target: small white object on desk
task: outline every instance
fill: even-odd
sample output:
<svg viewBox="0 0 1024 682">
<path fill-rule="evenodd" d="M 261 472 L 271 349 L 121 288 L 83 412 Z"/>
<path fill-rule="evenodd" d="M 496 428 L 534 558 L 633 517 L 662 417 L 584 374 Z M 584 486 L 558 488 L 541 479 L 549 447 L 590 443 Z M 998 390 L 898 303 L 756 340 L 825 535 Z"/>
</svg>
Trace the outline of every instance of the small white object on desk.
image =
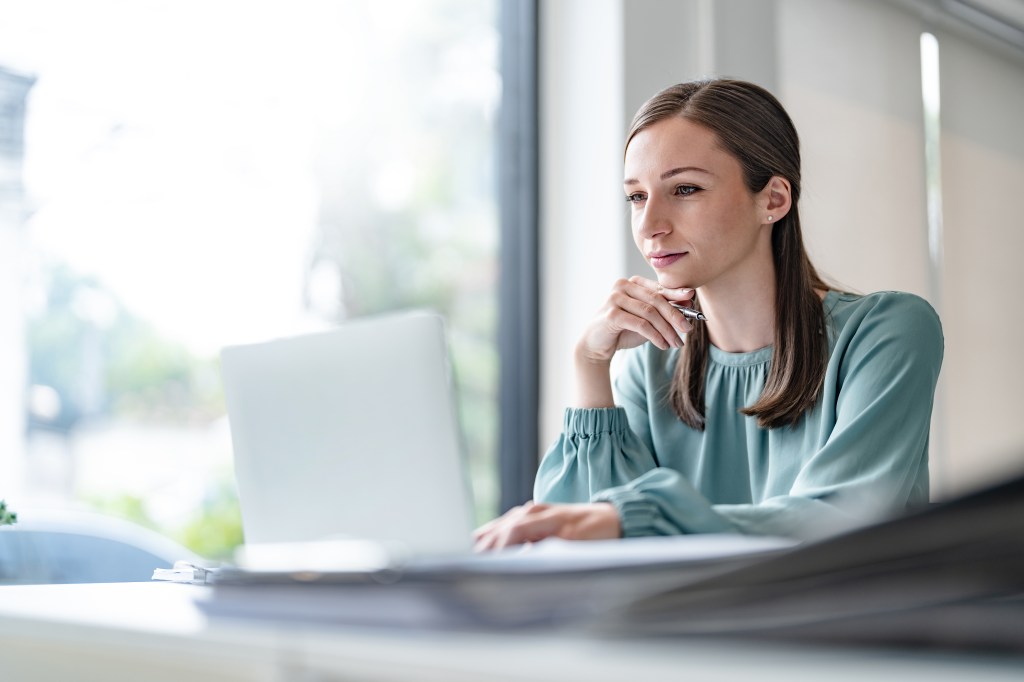
<svg viewBox="0 0 1024 682">
<path fill-rule="evenodd" d="M 211 576 L 216 572 L 216 568 L 206 568 L 187 561 L 177 561 L 171 569 L 161 568 L 155 569 L 151 580 L 193 584 L 206 584 Z"/>
</svg>

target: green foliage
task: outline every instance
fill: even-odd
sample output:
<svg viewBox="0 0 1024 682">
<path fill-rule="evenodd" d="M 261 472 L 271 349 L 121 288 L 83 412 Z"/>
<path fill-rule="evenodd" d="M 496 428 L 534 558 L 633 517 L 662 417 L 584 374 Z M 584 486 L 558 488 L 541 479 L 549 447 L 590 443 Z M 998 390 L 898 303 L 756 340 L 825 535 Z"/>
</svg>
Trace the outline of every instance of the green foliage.
<svg viewBox="0 0 1024 682">
<path fill-rule="evenodd" d="M 7 508 L 5 500 L 0 500 L 0 526 L 14 524 L 17 520 L 17 514 Z"/>
<path fill-rule="evenodd" d="M 153 521 L 147 510 L 145 500 L 138 496 L 125 494 L 107 498 L 97 498 L 90 500 L 91 507 L 96 511 L 103 514 L 123 519 L 158 532 L 162 530 L 157 523 Z"/>
<path fill-rule="evenodd" d="M 95 278 L 80 276 L 65 265 L 54 265 L 46 269 L 47 294 L 45 307 L 29 320 L 30 384 L 54 387 L 61 399 L 61 415 L 49 426 L 69 430 L 81 418 L 101 416 L 127 417 L 151 422 L 180 423 L 210 420 L 223 414 L 223 398 L 215 360 L 196 358 L 182 346 L 161 336 L 152 326 L 128 311 Z M 95 312 L 97 300 L 102 308 L 100 315 Z"/>
<path fill-rule="evenodd" d="M 219 561 L 231 561 L 234 551 L 243 541 L 241 517 L 237 496 L 232 485 L 223 481 L 211 487 L 211 492 L 201 506 L 182 524 L 174 527 L 158 524 L 152 517 L 143 498 L 133 495 L 119 495 L 107 498 L 93 498 L 90 502 L 91 507 L 101 513 L 123 519 L 158 532 L 176 541 L 204 558 Z"/>
<path fill-rule="evenodd" d="M 230 561 L 235 549 L 243 543 L 242 521 L 237 496 L 231 486 L 223 485 L 216 488 L 212 496 L 206 500 L 196 515 L 176 535 L 176 539 L 193 551 L 207 559 Z"/>
<path fill-rule="evenodd" d="M 133 318 L 126 318 L 114 329 L 108 339 L 105 385 L 109 395 L 109 412 L 115 415 L 151 421 L 180 423 L 211 420 L 223 414 L 223 398 L 215 361 L 198 359 L 180 345 L 169 341 L 158 335 L 152 327 Z"/>
</svg>

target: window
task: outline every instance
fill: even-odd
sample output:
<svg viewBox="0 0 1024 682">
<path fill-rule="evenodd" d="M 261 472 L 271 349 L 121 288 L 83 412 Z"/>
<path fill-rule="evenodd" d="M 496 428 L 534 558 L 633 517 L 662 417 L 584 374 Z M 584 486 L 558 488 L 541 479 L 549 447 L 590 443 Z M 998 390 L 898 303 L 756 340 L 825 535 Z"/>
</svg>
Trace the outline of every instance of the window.
<svg viewBox="0 0 1024 682">
<path fill-rule="evenodd" d="M 2 179 L 8 207 L 0 231 L 7 234 L 0 269 L 18 272 L 17 295 L 2 299 L 0 314 L 13 332 L 0 347 L 6 369 L 25 378 L 26 393 L 7 385 L 3 405 L 17 406 L 0 417 L 0 435 L 18 448 L 2 465 L 22 474 L 1 479 L 19 488 L 0 491 L 15 506 L 46 501 L 83 504 L 151 525 L 207 556 L 225 556 L 241 539 L 216 353 L 224 345 L 321 329 L 348 317 L 408 307 L 432 307 L 447 315 L 479 519 L 497 512 L 499 217 L 496 196 L 496 129 L 502 85 L 499 70 L 499 8 L 496 0 L 391 0 L 367 3 L 304 0 L 299 2 L 60 3 L 25 0 L 5 3 L 0 28 L 0 63 L 5 83 L 23 83 L 21 98 L 9 87 L 0 116 L 2 130 L 20 130 L 23 103 L 24 146 L 0 149 L 10 173 Z"/>
</svg>

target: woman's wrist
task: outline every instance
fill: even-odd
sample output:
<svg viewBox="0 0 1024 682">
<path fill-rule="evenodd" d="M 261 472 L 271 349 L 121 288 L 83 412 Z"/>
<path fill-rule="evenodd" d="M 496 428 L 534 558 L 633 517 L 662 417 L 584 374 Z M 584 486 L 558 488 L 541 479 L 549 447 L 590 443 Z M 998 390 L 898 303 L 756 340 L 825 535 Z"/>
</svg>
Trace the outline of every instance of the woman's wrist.
<svg viewBox="0 0 1024 682">
<path fill-rule="evenodd" d="M 614 398 L 612 393 L 610 375 L 610 359 L 593 358 L 589 355 L 580 343 L 576 349 L 575 356 L 576 382 L 577 388 L 576 407 L 583 408 L 599 408 L 614 407 Z"/>
</svg>

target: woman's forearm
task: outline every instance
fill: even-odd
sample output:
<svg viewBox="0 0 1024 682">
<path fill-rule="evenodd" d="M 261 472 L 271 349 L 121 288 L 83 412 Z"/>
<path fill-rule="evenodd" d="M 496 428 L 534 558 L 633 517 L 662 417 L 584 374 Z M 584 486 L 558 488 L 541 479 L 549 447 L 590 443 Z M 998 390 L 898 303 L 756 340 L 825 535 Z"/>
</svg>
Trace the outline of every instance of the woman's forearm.
<svg viewBox="0 0 1024 682">
<path fill-rule="evenodd" d="M 614 400 L 610 377 L 610 361 L 588 358 L 578 347 L 574 355 L 576 374 L 576 408 L 605 408 L 614 407 Z"/>
</svg>

